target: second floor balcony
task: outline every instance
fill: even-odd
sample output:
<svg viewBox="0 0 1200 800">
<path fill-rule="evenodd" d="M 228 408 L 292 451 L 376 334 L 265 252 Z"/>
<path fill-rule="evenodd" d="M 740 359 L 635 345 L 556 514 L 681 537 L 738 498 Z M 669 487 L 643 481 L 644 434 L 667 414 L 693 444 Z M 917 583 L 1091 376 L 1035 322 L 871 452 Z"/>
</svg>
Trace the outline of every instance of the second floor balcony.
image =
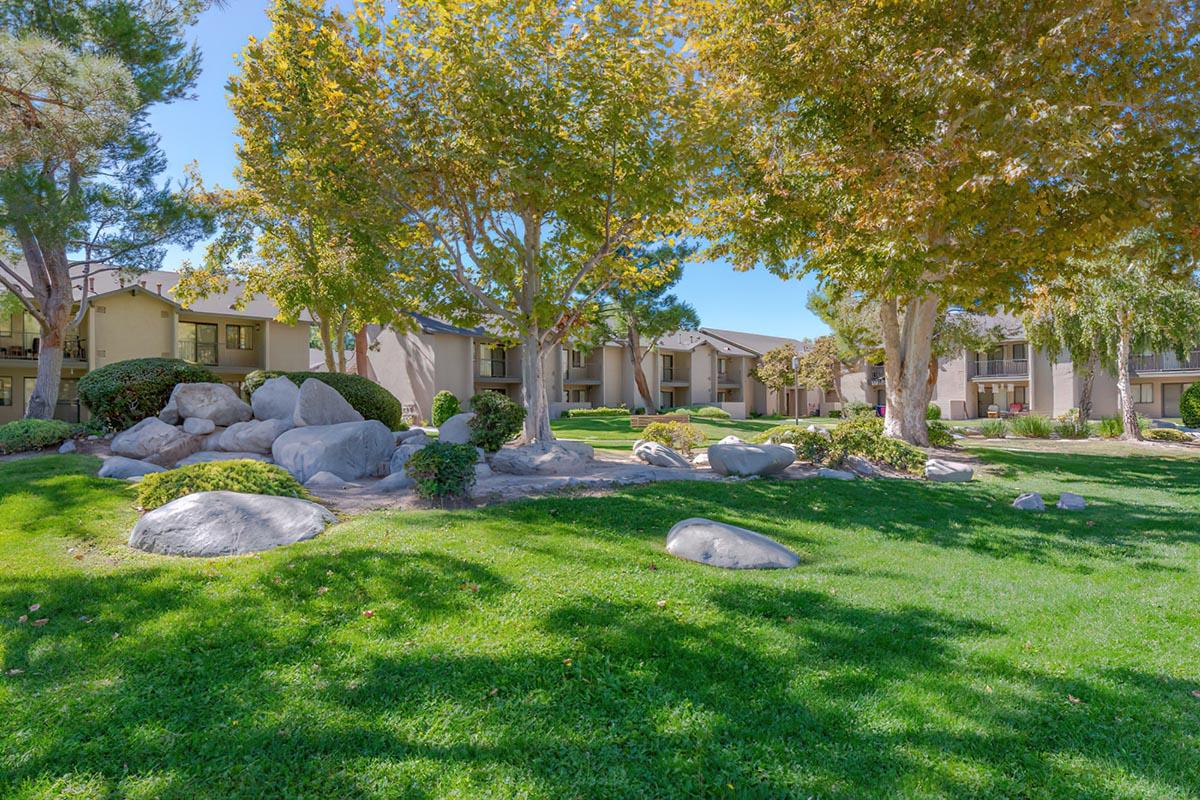
<svg viewBox="0 0 1200 800">
<path fill-rule="evenodd" d="M 37 361 L 41 352 L 40 335 L 35 333 L 19 333 L 10 337 L 6 337 L 0 340 L 0 359 L 30 361 Z M 86 339 L 70 335 L 63 341 L 63 360 L 70 362 L 86 362 L 88 358 Z"/>
<path fill-rule="evenodd" d="M 991 359 L 985 360 L 982 359 L 968 362 L 969 378 L 1023 378 L 1029 376 L 1029 364 L 1028 359 Z"/>
<path fill-rule="evenodd" d="M 680 384 L 685 385 L 690 382 L 689 369 L 681 367 L 671 367 L 663 366 L 661 376 L 661 383 L 666 384 Z"/>
<path fill-rule="evenodd" d="M 1130 359 L 1130 370 L 1135 373 L 1166 372 L 1200 372 L 1200 349 L 1189 351 L 1182 359 L 1175 353 L 1138 354 Z"/>
</svg>

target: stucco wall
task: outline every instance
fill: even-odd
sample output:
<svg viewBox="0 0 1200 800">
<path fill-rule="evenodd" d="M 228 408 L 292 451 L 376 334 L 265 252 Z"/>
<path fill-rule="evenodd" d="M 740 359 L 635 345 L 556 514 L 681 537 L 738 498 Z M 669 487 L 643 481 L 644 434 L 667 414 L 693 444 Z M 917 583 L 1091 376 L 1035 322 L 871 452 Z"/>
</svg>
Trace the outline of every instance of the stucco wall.
<svg viewBox="0 0 1200 800">
<path fill-rule="evenodd" d="M 625 358 L 624 349 L 606 346 L 596 355 L 602 359 L 602 403 L 606 406 L 616 406 L 624 402 L 623 387 L 623 368 L 629 363 Z M 631 364 L 627 369 L 632 370 Z"/>
<path fill-rule="evenodd" d="M 172 315 L 172 307 L 162 300 L 145 294 L 131 292 L 108 295 L 98 299 L 87 313 L 92 319 L 87 326 L 88 346 L 93 356 L 91 366 L 95 368 L 127 359 L 149 357 L 171 357 L 174 351 Z"/>
<path fill-rule="evenodd" d="M 288 325 L 274 321 L 264 323 L 267 334 L 266 368 L 274 370 L 303 371 L 308 369 L 309 343 L 309 324 Z"/>
</svg>

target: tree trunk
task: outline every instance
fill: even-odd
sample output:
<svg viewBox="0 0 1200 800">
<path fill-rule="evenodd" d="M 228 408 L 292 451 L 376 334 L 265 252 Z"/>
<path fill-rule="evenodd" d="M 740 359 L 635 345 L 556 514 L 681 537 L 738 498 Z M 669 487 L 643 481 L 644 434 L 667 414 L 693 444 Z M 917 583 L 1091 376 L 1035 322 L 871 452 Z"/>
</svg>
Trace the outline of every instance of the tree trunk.
<svg viewBox="0 0 1200 800">
<path fill-rule="evenodd" d="M 1127 309 L 1118 313 L 1118 324 L 1119 328 L 1117 360 L 1118 374 L 1118 396 L 1123 425 L 1122 439 L 1139 442 L 1143 438 L 1138 423 L 1132 397 L 1129 366 L 1131 354 L 1131 318 Z"/>
<path fill-rule="evenodd" d="M 1099 356 L 1098 352 L 1094 348 L 1089 355 L 1084 371 L 1083 382 L 1081 386 L 1078 406 L 1080 431 L 1086 427 L 1086 421 L 1091 417 L 1092 403 L 1092 393 L 1096 368 Z"/>
<path fill-rule="evenodd" d="M 656 414 L 658 410 L 657 404 L 654 399 L 650 390 L 643 366 L 644 356 L 641 352 L 640 337 L 635 326 L 629 325 L 627 329 L 627 341 L 629 354 L 637 390 L 645 402 L 647 414 Z"/>
<path fill-rule="evenodd" d="M 940 305 L 939 299 L 931 294 L 927 294 L 908 302 L 905 307 L 902 322 L 896 300 L 884 300 L 880 307 L 880 318 L 885 350 L 885 378 L 887 402 L 884 426 L 885 435 L 903 440 L 918 446 L 929 446 L 926 412 L 932 389 L 930 385 L 933 331 Z"/>
<path fill-rule="evenodd" d="M 54 417 L 60 388 L 64 341 L 71 314 L 73 299 L 68 261 L 64 249 L 47 252 L 38 248 L 38 257 L 44 268 L 43 279 L 34 282 L 35 298 L 40 311 L 37 371 L 34 388 L 26 412 L 26 418 L 50 419 Z"/>
<path fill-rule="evenodd" d="M 550 427 L 549 406 L 545 380 L 545 356 L 554 348 L 542 349 L 540 328 L 532 324 L 522 339 L 522 377 L 521 386 L 522 400 L 526 413 L 521 440 L 523 444 L 537 444 L 547 446 L 555 439 Z"/>
<path fill-rule="evenodd" d="M 344 375 L 347 371 L 345 352 L 345 343 L 348 324 L 343 317 L 338 324 L 336 334 L 336 348 L 335 352 L 338 372 Z"/>
<path fill-rule="evenodd" d="M 318 325 L 319 335 L 322 342 L 323 352 L 325 365 L 327 372 L 332 373 L 337 371 L 332 345 L 331 325 L 327 318 L 323 315 L 319 317 Z"/>
<path fill-rule="evenodd" d="M 356 372 L 360 377 L 370 378 L 371 371 L 368 356 L 368 344 L 366 327 L 362 326 L 355 334 L 355 360 Z"/>
<path fill-rule="evenodd" d="M 834 365 L 833 372 L 833 388 L 835 393 L 835 397 L 840 409 L 845 410 L 845 399 L 842 384 L 843 375 L 844 375 L 842 364 L 839 362 Z"/>
<path fill-rule="evenodd" d="M 62 338 L 42 327 L 37 364 L 37 374 L 34 388 L 26 413 L 26 418 L 37 419 L 50 419 L 54 417 L 60 387 L 63 356 Z"/>
</svg>

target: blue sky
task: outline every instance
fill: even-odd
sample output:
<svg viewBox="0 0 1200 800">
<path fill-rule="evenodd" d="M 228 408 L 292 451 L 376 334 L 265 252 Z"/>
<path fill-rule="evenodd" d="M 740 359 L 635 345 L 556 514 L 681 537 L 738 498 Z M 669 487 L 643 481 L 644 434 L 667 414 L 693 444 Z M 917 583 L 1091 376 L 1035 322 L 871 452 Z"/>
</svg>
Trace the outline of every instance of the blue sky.
<svg viewBox="0 0 1200 800">
<path fill-rule="evenodd" d="M 207 11 L 192 32 L 204 54 L 204 68 L 195 90 L 195 99 L 155 108 L 150 119 L 168 156 L 170 173 L 178 178 L 187 162 L 196 161 L 207 184 L 232 185 L 234 164 L 234 119 L 225 102 L 224 83 L 234 67 L 233 58 L 251 36 L 264 37 L 268 29 L 265 13 L 266 3 L 259 0 L 238 0 L 225 8 Z M 812 279 L 783 281 L 762 270 L 740 273 L 723 263 L 702 263 L 689 266 L 676 292 L 698 310 L 702 325 L 798 338 L 823 334 L 825 326 L 805 309 L 806 295 L 813 285 Z M 174 270 L 186 258 L 199 259 L 199 247 L 191 252 L 176 247 L 168 252 L 163 267 Z"/>
</svg>

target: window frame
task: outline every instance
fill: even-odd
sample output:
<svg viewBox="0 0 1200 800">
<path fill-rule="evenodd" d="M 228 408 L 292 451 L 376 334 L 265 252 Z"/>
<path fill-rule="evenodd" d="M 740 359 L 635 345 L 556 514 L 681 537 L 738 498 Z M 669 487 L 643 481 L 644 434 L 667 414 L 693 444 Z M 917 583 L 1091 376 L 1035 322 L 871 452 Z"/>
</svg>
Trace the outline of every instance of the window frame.
<svg viewBox="0 0 1200 800">
<path fill-rule="evenodd" d="M 14 377 L 5 375 L 7 376 L 0 376 L 0 407 L 12 407 L 14 400 L 13 393 L 14 381 Z M 7 385 L 7 390 L 4 389 L 6 383 Z"/>
<path fill-rule="evenodd" d="M 507 378 L 507 349 L 501 345 L 480 343 L 479 370 L 480 377 L 495 378 Z M 484 368 L 485 364 L 489 365 L 486 372 Z M 497 373 L 497 365 L 499 365 L 499 370 Z"/>
<path fill-rule="evenodd" d="M 184 353 L 180 352 L 179 356 L 183 360 L 206 366 L 217 366 L 219 362 L 219 337 L 220 333 L 218 323 L 210 323 L 191 321 L 179 321 L 178 327 L 188 326 L 193 329 L 193 337 L 190 342 L 192 349 L 190 360 Z M 204 361 L 200 359 L 201 344 L 212 346 L 212 361 Z M 213 342 L 201 342 L 200 334 L 201 328 L 213 330 Z M 179 337 L 177 332 L 177 347 L 181 352 L 186 341 Z"/>
<path fill-rule="evenodd" d="M 225 345 L 227 350 L 250 351 L 254 349 L 254 326 L 235 323 L 225 323 Z M 235 331 L 236 335 L 231 344 L 231 339 L 230 335 L 231 331 Z"/>
<path fill-rule="evenodd" d="M 1148 405 L 1154 403 L 1154 384 L 1147 382 L 1142 382 L 1138 383 L 1131 383 L 1131 393 L 1134 395 L 1133 400 L 1134 405 Z M 1149 399 L 1142 399 L 1147 393 L 1148 390 Z"/>
</svg>

